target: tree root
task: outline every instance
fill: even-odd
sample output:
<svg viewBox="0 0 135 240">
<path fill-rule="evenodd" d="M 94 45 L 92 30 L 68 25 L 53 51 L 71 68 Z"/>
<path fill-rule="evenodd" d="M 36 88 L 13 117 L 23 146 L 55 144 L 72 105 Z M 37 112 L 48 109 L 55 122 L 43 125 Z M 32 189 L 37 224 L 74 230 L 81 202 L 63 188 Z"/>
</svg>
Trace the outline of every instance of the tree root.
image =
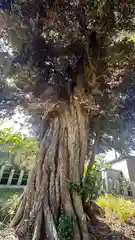
<svg viewBox="0 0 135 240">
<path fill-rule="evenodd" d="M 102 208 L 97 205 L 94 201 L 89 201 L 88 203 L 87 201 L 84 205 L 84 210 L 86 214 L 90 219 L 97 215 L 99 216 L 103 216 L 104 214 L 104 212 Z"/>
</svg>

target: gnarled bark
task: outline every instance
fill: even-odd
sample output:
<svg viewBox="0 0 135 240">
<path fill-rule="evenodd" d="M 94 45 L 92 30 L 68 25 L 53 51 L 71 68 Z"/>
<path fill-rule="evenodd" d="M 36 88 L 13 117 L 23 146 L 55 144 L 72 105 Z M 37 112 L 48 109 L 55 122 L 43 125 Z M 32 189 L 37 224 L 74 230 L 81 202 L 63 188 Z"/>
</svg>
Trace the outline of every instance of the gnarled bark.
<svg viewBox="0 0 135 240">
<path fill-rule="evenodd" d="M 27 240 L 28 239 L 35 240 L 42 239 L 56 240 L 61 239 L 57 231 L 55 220 L 59 217 L 61 207 L 65 212 L 66 214 L 74 216 L 76 219 L 74 229 L 74 240 L 88 240 L 89 238 L 87 226 L 87 222 L 83 207 L 83 203 L 81 197 L 75 191 L 71 193 L 66 182 L 68 180 L 74 183 L 81 184 L 81 178 L 83 174 L 83 168 L 85 156 L 87 148 L 87 133 L 88 129 L 87 124 L 87 115 L 81 111 L 80 105 L 76 100 L 72 100 L 70 104 L 65 107 L 64 112 L 61 114 L 53 116 L 49 119 L 49 124 L 42 141 L 39 159 L 35 167 L 32 171 L 19 208 L 12 222 L 12 226 L 15 228 L 20 240 L 21 239 Z"/>
</svg>

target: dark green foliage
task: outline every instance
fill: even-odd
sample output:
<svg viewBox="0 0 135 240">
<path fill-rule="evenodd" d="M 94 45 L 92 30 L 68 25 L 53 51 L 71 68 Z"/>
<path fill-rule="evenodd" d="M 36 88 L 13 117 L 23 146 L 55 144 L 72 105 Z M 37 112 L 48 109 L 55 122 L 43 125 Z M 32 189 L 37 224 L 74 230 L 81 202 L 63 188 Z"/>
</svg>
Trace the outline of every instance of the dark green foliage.
<svg viewBox="0 0 135 240">
<path fill-rule="evenodd" d="M 61 213 L 60 217 L 58 219 L 57 225 L 58 233 L 60 237 L 61 240 L 72 240 L 74 231 L 74 226 L 75 220 L 73 216 L 67 215 L 63 213 Z"/>
<path fill-rule="evenodd" d="M 66 183 L 68 187 L 70 193 L 72 193 L 74 191 L 78 193 L 78 194 L 82 194 L 82 188 L 83 187 L 79 186 L 79 184 L 71 182 L 73 181 L 67 180 L 66 180 Z"/>
<path fill-rule="evenodd" d="M 113 0 L 91 1 L 85 0 L 83 3 L 74 1 L 50 1 L 41 1 L 35 2 L 34 0 L 23 3 L 16 1 L 13 5 L 10 14 L 0 16 L 2 23 L 5 22 L 4 29 L 9 36 L 9 42 L 15 50 L 13 55 L 12 70 L 10 74 L 13 72 L 14 78 L 19 87 L 22 87 L 25 92 L 33 92 L 35 96 L 41 97 L 41 93 L 44 93 L 49 87 L 53 88 L 53 93 L 57 98 L 66 100 L 72 93 L 77 83 L 78 75 L 83 74 L 87 76 L 83 78 L 82 84 L 87 94 L 90 93 L 95 98 L 96 102 L 101 102 L 101 98 L 111 100 L 107 90 L 111 88 L 108 83 L 112 82 L 111 89 L 117 86 L 117 76 L 112 77 L 114 72 L 126 66 L 127 60 L 126 56 L 129 52 L 125 51 L 129 45 L 129 41 L 124 41 L 124 45 L 120 44 L 124 38 L 119 39 L 119 34 L 121 30 L 131 30 L 135 25 L 133 21 L 135 7 L 132 1 L 117 1 Z M 89 66 L 89 74 L 86 73 L 82 66 Z M 119 56 L 119 49 L 125 53 Z M 130 58 L 132 51 L 132 47 L 130 46 Z M 95 91 L 98 84 L 98 92 Z M 119 71 L 117 75 L 122 75 Z M 12 28 L 8 27 L 11 23 Z M 114 55 L 116 50 L 117 57 Z M 18 23 L 18 29 L 15 23 Z M 3 37 L 7 37 L 6 33 Z M 117 48 L 113 47 L 117 45 Z"/>
</svg>

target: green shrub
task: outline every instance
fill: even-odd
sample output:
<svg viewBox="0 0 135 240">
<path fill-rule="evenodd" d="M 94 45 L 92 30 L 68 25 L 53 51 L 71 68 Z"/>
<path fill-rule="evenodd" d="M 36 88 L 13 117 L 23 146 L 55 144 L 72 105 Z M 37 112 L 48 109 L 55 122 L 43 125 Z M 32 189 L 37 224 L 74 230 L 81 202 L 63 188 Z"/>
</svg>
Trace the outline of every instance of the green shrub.
<svg viewBox="0 0 135 240">
<path fill-rule="evenodd" d="M 14 216 L 18 205 L 20 200 L 21 193 L 22 191 L 13 190 L 7 189 L 2 189 L 4 190 L 0 190 L 0 222 L 3 224 L 8 224 Z"/>
<path fill-rule="evenodd" d="M 82 187 L 83 189 L 83 197 L 85 201 L 94 200 L 98 198 L 96 197 L 99 197 L 101 193 L 102 189 L 102 183 L 101 172 L 101 168 L 100 163 L 96 162 L 94 163 L 90 171 L 88 173 L 87 170 L 88 164 L 85 164 L 84 169 L 84 178 Z M 86 174 L 87 172 L 87 176 Z"/>
<path fill-rule="evenodd" d="M 135 203 L 129 200 L 127 200 L 122 197 L 118 197 L 106 194 L 106 195 L 103 196 L 98 198 L 97 203 L 98 205 L 104 209 L 106 215 L 110 214 L 115 217 L 119 219 L 124 222 L 128 222 L 132 217 L 135 217 Z"/>
<path fill-rule="evenodd" d="M 84 169 L 84 176 L 82 182 L 82 184 L 80 185 L 69 180 L 66 180 L 66 185 L 67 183 L 70 193 L 71 193 L 74 191 L 81 195 L 84 202 L 87 202 L 91 200 L 96 200 L 103 192 L 102 186 L 101 169 L 100 163 L 96 162 L 95 162 L 89 172 L 87 172 L 87 170 L 88 164 L 85 164 Z"/>
<path fill-rule="evenodd" d="M 61 240 L 71 240 L 73 238 L 74 230 L 74 224 L 75 220 L 73 216 L 67 215 L 63 213 L 62 213 L 57 222 L 57 227 L 59 236 Z"/>
</svg>

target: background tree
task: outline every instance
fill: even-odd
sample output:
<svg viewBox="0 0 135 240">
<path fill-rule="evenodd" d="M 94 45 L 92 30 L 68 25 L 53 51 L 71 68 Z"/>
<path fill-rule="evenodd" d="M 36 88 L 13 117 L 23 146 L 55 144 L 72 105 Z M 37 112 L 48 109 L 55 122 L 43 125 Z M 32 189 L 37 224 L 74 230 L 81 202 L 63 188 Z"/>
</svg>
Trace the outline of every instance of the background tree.
<svg viewBox="0 0 135 240">
<path fill-rule="evenodd" d="M 15 133 L 12 129 L 8 128 L 9 129 L 0 130 L 0 157 L 2 154 L 2 159 L 0 159 L 0 165 L 5 164 L 11 165 L 12 166 L 18 169 L 24 169 L 28 171 L 28 170 L 32 169 L 36 161 L 36 154 L 37 156 L 39 149 L 39 145 L 35 138 L 25 136 L 20 133 Z M 7 156 L 6 161 L 3 161 L 3 155 L 4 153 L 8 153 L 8 158 Z"/>
<path fill-rule="evenodd" d="M 42 131 L 42 139 L 40 154 L 37 164 L 31 173 L 28 183 L 18 210 L 12 224 L 15 228 L 20 239 L 60 239 L 61 237 L 58 232 L 57 221 L 61 216 L 61 210 L 68 216 L 75 218 L 73 239 L 91 239 L 88 233 L 86 214 L 84 212 L 84 202 L 80 195 L 75 191 L 70 191 L 67 182 L 82 184 L 84 161 L 87 150 L 88 127 L 90 121 L 91 127 L 91 131 L 99 125 L 96 119 L 104 119 L 108 113 L 107 108 L 110 102 L 114 107 L 118 102 L 118 89 L 119 85 L 126 81 L 124 77 L 127 71 L 132 70 L 134 59 L 134 42 L 128 41 L 128 37 L 123 36 L 123 31 L 133 31 L 134 27 L 134 23 L 133 19 L 135 6 L 133 1 L 105 1 L 68 1 L 64 0 L 52 1 L 19 1 L 15 0 L 13 4 L 6 8 L 11 8 L 9 12 L 2 12 L 0 17 L 1 23 L 1 38 L 8 39 L 8 43 L 12 46 L 13 58 L 10 76 L 12 75 L 16 83 L 27 95 L 27 99 L 30 103 L 30 107 L 43 115 L 44 127 Z M 2 8 L 6 9 L 4 3 Z"/>
</svg>

